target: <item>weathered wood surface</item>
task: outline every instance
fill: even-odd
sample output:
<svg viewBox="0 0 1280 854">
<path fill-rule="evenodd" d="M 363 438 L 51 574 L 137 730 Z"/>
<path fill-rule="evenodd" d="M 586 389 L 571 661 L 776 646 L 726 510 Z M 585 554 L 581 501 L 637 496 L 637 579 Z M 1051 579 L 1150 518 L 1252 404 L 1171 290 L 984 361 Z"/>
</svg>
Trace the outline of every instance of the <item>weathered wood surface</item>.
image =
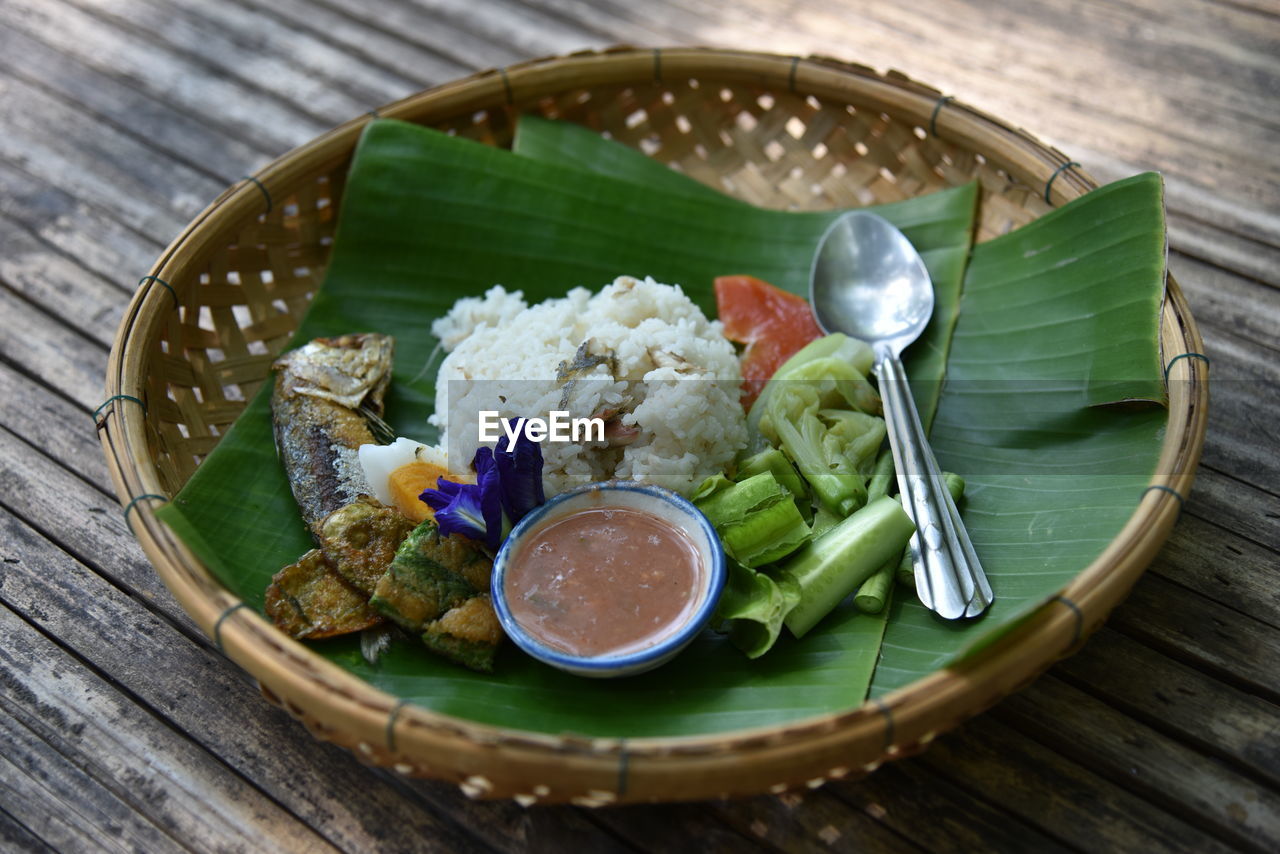
<svg viewBox="0 0 1280 854">
<path fill-rule="evenodd" d="M 8 850 L 592 850 L 1001 850 L 1277 851 L 1280 842 L 1280 459 L 1277 448 L 1280 330 L 1280 8 L 1265 2 L 883 2 L 532 0 L 176 0 L 0 0 L 0 486 L 0 846 Z M 1031 130 L 1106 180 L 1146 168 L 1164 171 L 1169 187 L 1171 266 L 1183 285 L 1213 361 L 1214 400 L 1203 468 L 1178 529 L 1133 594 L 1086 647 L 1021 694 L 941 740 L 923 756 L 886 766 L 869 780 L 735 802 L 586 810 L 472 802 L 448 785 L 405 782 L 312 739 L 216 651 L 164 591 L 122 522 L 91 425 L 112 333 L 137 278 L 184 223 L 225 186 L 334 124 L 415 90 L 492 65 L 617 42 L 732 46 L 829 55 L 905 72 Z"/>
</svg>

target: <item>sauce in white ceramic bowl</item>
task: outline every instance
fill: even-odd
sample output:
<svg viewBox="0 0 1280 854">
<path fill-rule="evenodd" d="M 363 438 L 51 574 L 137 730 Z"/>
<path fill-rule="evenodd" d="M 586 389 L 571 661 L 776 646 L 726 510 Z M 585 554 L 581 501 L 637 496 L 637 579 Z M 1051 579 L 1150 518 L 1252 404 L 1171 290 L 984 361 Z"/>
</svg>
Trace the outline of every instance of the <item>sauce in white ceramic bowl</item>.
<svg viewBox="0 0 1280 854">
<path fill-rule="evenodd" d="M 682 650 L 708 624 L 726 581 L 725 557 L 718 537 L 706 517 L 682 496 L 654 485 L 618 481 L 592 484 L 558 495 L 528 514 L 512 531 L 495 559 L 492 587 L 495 610 L 506 634 L 525 652 L 549 665 L 583 676 L 616 677 L 644 672 L 663 664 Z"/>
</svg>

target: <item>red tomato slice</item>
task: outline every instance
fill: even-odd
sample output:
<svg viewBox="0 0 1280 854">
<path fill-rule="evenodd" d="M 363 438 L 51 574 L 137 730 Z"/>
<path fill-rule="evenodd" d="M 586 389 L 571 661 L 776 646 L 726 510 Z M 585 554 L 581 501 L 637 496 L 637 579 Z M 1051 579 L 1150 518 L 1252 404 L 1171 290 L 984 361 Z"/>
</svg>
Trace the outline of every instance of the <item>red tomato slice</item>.
<svg viewBox="0 0 1280 854">
<path fill-rule="evenodd" d="M 740 361 L 744 382 L 743 406 L 748 409 L 760 393 L 768 379 L 789 357 L 822 334 L 815 320 L 807 299 L 789 293 L 750 275 L 717 276 L 714 283 L 719 318 L 723 324 L 725 337 L 747 346 Z"/>
</svg>

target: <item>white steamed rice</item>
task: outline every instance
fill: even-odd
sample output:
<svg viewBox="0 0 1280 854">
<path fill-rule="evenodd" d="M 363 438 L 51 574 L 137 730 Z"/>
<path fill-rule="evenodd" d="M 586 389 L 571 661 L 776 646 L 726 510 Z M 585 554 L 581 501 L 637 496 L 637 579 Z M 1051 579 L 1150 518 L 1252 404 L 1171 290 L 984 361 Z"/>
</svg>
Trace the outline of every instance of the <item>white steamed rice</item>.
<svg viewBox="0 0 1280 854">
<path fill-rule="evenodd" d="M 448 353 L 438 373 L 435 417 L 454 468 L 469 464 L 478 446 L 477 421 L 480 410 L 496 410 L 505 418 L 546 417 L 551 410 L 567 409 L 574 418 L 619 412 L 622 426 L 640 431 L 629 444 L 543 442 L 544 482 L 549 495 L 582 483 L 613 478 L 649 481 L 687 494 L 707 476 L 724 470 L 746 442 L 745 416 L 739 400 L 741 376 L 737 358 L 718 321 L 710 321 L 677 287 L 623 275 L 596 294 L 578 287 L 565 296 L 528 307 L 521 293 L 494 286 L 481 298 L 460 299 L 446 317 L 436 321 L 431 328 Z M 556 380 L 561 363 L 571 364 L 584 341 L 594 354 L 614 353 L 617 362 L 593 366 L 565 393 L 565 383 Z"/>
</svg>

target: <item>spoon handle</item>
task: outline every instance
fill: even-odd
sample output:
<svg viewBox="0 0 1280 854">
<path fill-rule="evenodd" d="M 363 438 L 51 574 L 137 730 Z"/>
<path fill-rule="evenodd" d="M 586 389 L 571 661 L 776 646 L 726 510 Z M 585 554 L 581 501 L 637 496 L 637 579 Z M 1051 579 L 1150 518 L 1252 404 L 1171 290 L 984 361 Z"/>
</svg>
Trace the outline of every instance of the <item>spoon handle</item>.
<svg viewBox="0 0 1280 854">
<path fill-rule="evenodd" d="M 888 432 L 904 508 L 916 523 L 917 531 L 910 544 L 918 592 L 921 602 L 947 620 L 980 614 L 991 601 L 991 595 L 964 526 L 946 488 L 935 458 L 927 441 L 900 359 L 889 350 L 877 355 L 876 372 L 879 378 Z"/>
</svg>

